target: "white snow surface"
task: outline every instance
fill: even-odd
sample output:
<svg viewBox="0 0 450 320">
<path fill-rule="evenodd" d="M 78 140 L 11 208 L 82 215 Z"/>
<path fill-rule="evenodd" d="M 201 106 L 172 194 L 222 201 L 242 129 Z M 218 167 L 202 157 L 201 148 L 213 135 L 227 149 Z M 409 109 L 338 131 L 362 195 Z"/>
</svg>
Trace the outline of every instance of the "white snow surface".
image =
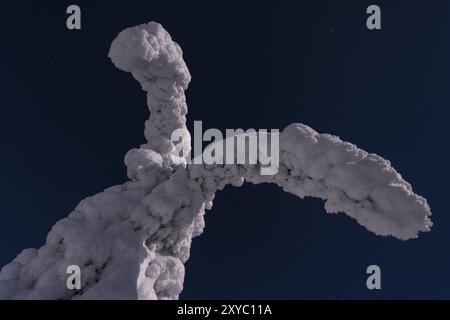
<svg viewBox="0 0 450 320">
<path fill-rule="evenodd" d="M 177 299 L 183 288 L 184 274 L 184 263 L 188 260 L 192 238 L 201 234 L 205 225 L 204 218 L 205 210 L 211 208 L 215 193 L 228 185 L 240 186 L 246 181 L 253 183 L 272 183 L 301 198 L 308 196 L 325 200 L 325 210 L 330 213 L 343 212 L 377 235 L 390 236 L 405 240 L 417 237 L 419 232 L 430 231 L 430 209 L 425 199 L 413 192 L 410 185 L 391 167 L 390 162 L 375 154 L 368 153 L 330 134 L 320 134 L 304 124 L 291 124 L 280 133 L 280 161 L 278 174 L 271 176 L 260 176 L 259 165 L 209 165 L 187 164 L 186 160 L 175 155 L 175 148 L 170 139 L 173 130 L 180 129 L 190 138 L 186 125 L 187 106 L 184 93 L 190 81 L 190 75 L 182 56 L 182 51 L 160 24 L 152 22 L 123 30 L 112 43 L 109 56 L 116 67 L 132 74 L 146 93 L 150 116 L 145 125 L 146 144 L 129 151 L 125 157 L 129 181 L 82 200 L 69 216 L 57 222 L 47 236 L 45 245 L 38 249 L 25 249 L 10 263 L 2 268 L 0 275 L 0 299 Z M 70 265 L 78 265 L 81 269 L 82 290 L 69 290 L 66 286 L 67 275 L 66 268 Z"/>
</svg>

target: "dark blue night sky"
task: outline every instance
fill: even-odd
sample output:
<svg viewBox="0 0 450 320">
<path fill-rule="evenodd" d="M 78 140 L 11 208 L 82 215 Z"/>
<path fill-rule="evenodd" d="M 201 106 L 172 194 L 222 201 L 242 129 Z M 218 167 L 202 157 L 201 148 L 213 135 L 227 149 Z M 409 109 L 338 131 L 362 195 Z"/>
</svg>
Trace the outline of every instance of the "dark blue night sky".
<svg viewBox="0 0 450 320">
<path fill-rule="evenodd" d="M 70 213 L 81 199 L 127 180 L 123 157 L 126 151 L 144 142 L 144 122 L 148 117 L 145 94 L 129 75 L 114 68 L 107 55 L 111 40 L 124 28 L 153 20 L 161 23 L 181 46 L 193 79 L 187 92 L 190 129 L 194 120 L 202 120 L 205 128 L 282 128 L 293 122 L 302 122 L 321 132 L 331 133 L 390 160 L 417 193 L 427 198 L 432 210 L 433 230 L 416 240 L 404 242 L 391 238 L 377 237 L 343 214 L 331 215 L 325 213 L 322 200 L 313 199 L 301 200 L 272 185 L 247 185 L 239 189 L 230 187 L 217 194 L 213 210 L 207 213 L 205 234 L 194 240 L 181 298 L 328 298 L 339 299 L 362 298 L 450 298 L 450 256 L 447 251 L 450 240 L 450 155 L 448 130 L 450 97 L 450 3 L 446 1 L 202 1 L 3 1 L 1 5 L 0 147 L 0 266 L 8 263 L 25 247 L 39 247 L 53 224 Z M 82 9 L 82 31 L 68 31 L 65 24 L 66 6 L 77 3 Z M 366 7 L 378 3 L 382 12 L 382 31 L 369 31 L 366 27 Z M 378 264 L 382 271 L 382 291 L 369 291 L 366 287 L 366 266 Z"/>
</svg>

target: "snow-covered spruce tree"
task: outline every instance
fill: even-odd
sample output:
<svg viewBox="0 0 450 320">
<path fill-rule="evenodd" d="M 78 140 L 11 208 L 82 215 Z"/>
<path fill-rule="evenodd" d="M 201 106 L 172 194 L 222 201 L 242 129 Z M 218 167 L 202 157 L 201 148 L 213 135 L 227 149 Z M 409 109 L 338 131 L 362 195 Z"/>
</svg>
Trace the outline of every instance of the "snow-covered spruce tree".
<svg viewBox="0 0 450 320">
<path fill-rule="evenodd" d="M 182 58 L 182 51 L 160 24 L 152 22 L 123 30 L 112 43 L 109 56 L 116 67 L 132 74 L 147 94 L 147 103 L 151 115 L 145 126 L 146 144 L 129 151 L 125 157 L 129 181 L 82 200 L 70 215 L 55 224 L 47 237 L 45 245 L 38 249 L 25 249 L 10 263 L 3 268 L 0 274 L 0 299 L 177 299 L 183 288 L 184 264 L 188 258 L 192 238 L 203 233 L 205 208 L 210 210 L 215 193 L 229 184 L 240 186 L 245 181 L 253 183 L 273 183 L 301 198 L 308 196 L 324 199 L 326 211 L 331 213 L 344 212 L 370 231 L 383 236 L 391 235 L 403 240 L 417 237 L 419 231 L 427 231 L 431 228 L 430 210 L 425 199 L 413 193 L 410 185 L 391 167 L 389 162 L 374 154 L 370 154 L 332 135 L 319 134 L 304 124 L 291 124 L 280 133 L 279 168 L 277 175 L 267 176 L 260 175 L 260 165 L 213 165 L 189 164 L 175 153 L 176 147 L 171 141 L 171 134 L 176 130 L 184 135 L 184 150 L 190 151 L 190 135 L 185 126 L 187 109 L 184 92 L 190 81 L 190 74 Z M 69 265 L 78 265 L 81 269 L 81 290 L 69 290 L 66 285 L 67 276 L 66 269 Z"/>
</svg>

